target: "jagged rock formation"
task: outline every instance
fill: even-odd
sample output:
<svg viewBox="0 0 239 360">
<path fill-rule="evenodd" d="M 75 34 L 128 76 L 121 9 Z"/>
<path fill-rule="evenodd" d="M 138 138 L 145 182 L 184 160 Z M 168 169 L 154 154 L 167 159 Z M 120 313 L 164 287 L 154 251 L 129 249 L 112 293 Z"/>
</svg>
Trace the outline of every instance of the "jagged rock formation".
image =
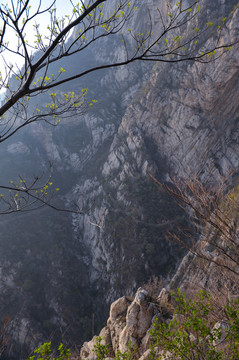
<svg viewBox="0 0 239 360">
<path fill-rule="evenodd" d="M 160 291 L 159 296 L 155 299 L 148 295 L 148 292 L 142 288 L 139 288 L 134 298 L 121 297 L 111 305 L 109 318 L 106 325 L 101 331 L 98 337 L 96 336 L 90 341 L 83 344 L 80 354 L 81 359 L 95 360 L 100 356 L 105 359 L 132 358 L 141 360 L 154 359 L 171 360 L 176 359 L 182 359 L 188 355 L 193 358 L 195 354 L 203 356 L 205 351 L 206 358 L 211 359 L 208 347 L 213 351 L 222 352 L 223 356 L 235 354 L 230 358 L 236 360 L 234 342 L 234 349 L 232 353 L 227 353 L 229 345 L 228 331 L 233 324 L 225 314 L 224 304 L 222 308 L 223 312 L 219 311 L 221 303 L 217 308 L 217 312 L 209 310 L 209 314 L 206 315 L 206 307 L 211 304 L 210 300 L 206 297 L 207 305 L 198 295 L 195 302 L 192 301 L 184 307 L 183 302 L 180 302 L 164 288 Z M 174 324 L 170 330 L 174 335 L 165 334 L 165 344 L 169 345 L 168 341 L 174 337 L 180 337 L 182 344 L 178 338 L 178 343 L 173 343 L 174 347 L 170 348 L 161 344 L 159 338 L 161 334 L 156 335 L 157 331 L 157 324 Z M 202 323 L 205 327 L 197 327 L 193 312 L 199 310 L 197 314 L 201 314 Z M 212 337 L 205 335 L 205 328 L 207 328 Z M 178 344 L 180 350 L 176 356 L 175 348 Z M 217 293 L 217 301 L 221 300 Z M 199 313 L 204 308 L 205 313 Z M 184 335 L 180 334 L 180 327 Z M 192 352 L 188 353 L 189 347 Z M 237 295 L 234 299 L 239 299 Z M 207 321 L 204 316 L 208 316 Z M 203 343 L 202 347 L 199 346 Z"/>
<path fill-rule="evenodd" d="M 143 288 L 139 288 L 135 295 L 134 299 L 126 297 L 122 297 L 117 300 L 111 305 L 110 312 L 106 327 L 102 329 L 99 335 L 102 340 L 102 345 L 107 345 L 109 349 L 109 353 L 107 354 L 107 358 L 114 358 L 117 352 L 126 353 L 129 349 L 129 343 L 132 348 L 137 349 L 136 354 L 133 356 L 142 360 L 146 358 L 149 353 L 150 331 L 156 318 L 157 318 L 165 322 L 172 318 L 173 312 L 173 307 L 170 301 L 170 297 L 165 289 L 162 289 L 157 299 L 153 299 Z M 98 337 L 95 336 L 90 342 L 84 343 L 80 355 L 82 359 L 94 360 L 96 357 L 95 351 Z"/>
</svg>

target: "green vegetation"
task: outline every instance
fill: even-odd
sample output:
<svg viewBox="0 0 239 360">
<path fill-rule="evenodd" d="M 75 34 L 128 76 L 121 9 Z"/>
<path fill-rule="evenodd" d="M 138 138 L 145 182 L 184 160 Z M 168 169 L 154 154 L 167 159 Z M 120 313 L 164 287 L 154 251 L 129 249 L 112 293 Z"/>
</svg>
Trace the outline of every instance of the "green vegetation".
<svg viewBox="0 0 239 360">
<path fill-rule="evenodd" d="M 173 318 L 168 324 L 162 323 L 157 319 L 151 332 L 152 342 L 150 355 L 151 359 L 155 359 L 158 350 L 162 350 L 159 360 L 169 351 L 173 359 L 200 359 L 215 360 L 226 359 L 235 360 L 239 358 L 239 299 L 224 308 L 226 319 L 222 322 L 217 317 L 213 304 L 211 296 L 207 292 L 203 291 L 195 295 L 195 300 L 188 299 L 178 290 L 175 299 L 177 305 L 174 314 Z"/>
<path fill-rule="evenodd" d="M 106 345 L 102 344 L 102 340 L 104 340 L 99 336 L 95 345 L 94 344 L 94 349 L 93 351 L 96 355 L 96 360 L 103 360 L 108 357 L 110 356 L 110 351 L 109 346 L 107 343 Z M 129 350 L 123 353 L 119 350 L 116 353 L 114 359 L 117 360 L 133 360 L 135 357 L 136 352 L 137 354 L 137 348 L 130 342 L 129 342 L 127 347 L 128 349 Z"/>
<path fill-rule="evenodd" d="M 224 307 L 224 319 L 219 319 L 217 310 L 215 310 L 213 300 L 210 294 L 205 291 L 195 294 L 195 300 L 189 299 L 178 290 L 177 294 L 172 294 L 176 304 L 173 317 L 169 322 L 162 322 L 162 319 L 156 319 L 152 329 L 149 333 L 151 337 L 151 342 L 149 346 L 150 351 L 148 356 L 148 360 L 165 359 L 165 355 L 174 360 L 198 360 L 202 359 L 207 360 L 221 360 L 226 359 L 231 360 L 235 360 L 239 358 L 239 299 L 230 302 L 230 304 Z M 103 360 L 108 357 L 114 357 L 115 360 L 128 360 L 137 359 L 139 354 L 136 347 L 129 342 L 128 347 L 128 351 L 124 353 L 118 351 L 113 355 L 109 345 L 102 343 L 103 338 L 99 336 L 96 341 L 93 351 L 96 356 L 96 360 Z M 52 354 L 51 343 L 45 343 L 35 350 L 36 355 L 32 356 L 27 360 L 46 360 L 50 359 L 57 360 L 65 360 L 70 359 L 70 350 L 64 350 L 62 343 L 58 349 L 60 352 L 60 358 L 53 358 L 49 356 Z"/>
<path fill-rule="evenodd" d="M 51 348 L 51 342 L 48 342 L 43 344 L 33 352 L 37 355 L 34 355 L 29 357 L 28 360 L 37 360 L 35 359 L 42 360 L 51 360 L 49 359 L 56 360 L 69 360 L 71 355 L 71 353 L 69 349 L 65 349 L 63 344 L 61 343 L 58 348 L 58 350 L 59 356 L 53 358 L 53 352 Z"/>
</svg>

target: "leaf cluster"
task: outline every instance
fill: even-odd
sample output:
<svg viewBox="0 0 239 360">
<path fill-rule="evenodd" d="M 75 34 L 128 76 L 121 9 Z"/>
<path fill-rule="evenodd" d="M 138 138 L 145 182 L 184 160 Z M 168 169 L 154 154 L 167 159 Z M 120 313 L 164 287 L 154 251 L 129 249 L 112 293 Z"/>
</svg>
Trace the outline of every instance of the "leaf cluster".
<svg viewBox="0 0 239 360">
<path fill-rule="evenodd" d="M 156 320 L 151 333 L 152 341 L 150 353 L 153 360 L 160 349 L 160 359 L 168 352 L 173 356 L 173 359 L 188 359 L 192 360 L 196 359 L 219 360 L 226 359 L 235 360 L 238 358 L 239 340 L 239 300 L 225 307 L 225 314 L 226 318 L 225 322 L 227 325 L 224 329 L 221 323 L 215 317 L 211 295 L 204 291 L 196 295 L 196 300 L 187 299 L 179 290 L 175 296 L 176 306 L 173 319 L 167 324 Z"/>
<path fill-rule="evenodd" d="M 58 348 L 58 352 L 59 354 L 55 357 L 51 348 L 51 342 L 46 342 L 39 346 L 34 352 L 36 355 L 31 356 L 26 360 L 69 360 L 71 355 L 71 351 L 69 349 L 65 349 L 63 343 L 60 344 Z"/>
</svg>

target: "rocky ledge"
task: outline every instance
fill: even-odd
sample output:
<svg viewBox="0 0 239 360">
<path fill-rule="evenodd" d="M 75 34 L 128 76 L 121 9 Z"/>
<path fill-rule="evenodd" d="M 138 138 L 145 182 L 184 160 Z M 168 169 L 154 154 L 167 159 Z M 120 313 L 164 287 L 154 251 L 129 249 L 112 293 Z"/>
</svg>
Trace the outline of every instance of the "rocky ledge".
<svg viewBox="0 0 239 360">
<path fill-rule="evenodd" d="M 95 336 L 90 342 L 85 342 L 81 350 L 81 359 L 85 359 L 92 360 L 96 359 L 96 355 L 94 351 L 98 340 L 101 339 L 101 344 L 107 346 L 109 350 L 107 359 L 109 360 L 114 357 L 119 350 L 122 353 L 129 351 L 129 346 L 138 350 L 133 357 L 136 359 L 144 360 L 149 354 L 150 332 L 156 319 L 157 318 L 165 322 L 169 321 L 173 315 L 173 307 L 169 293 L 166 289 L 162 289 L 158 297 L 156 298 L 151 297 L 145 289 L 139 288 L 135 295 L 134 299 L 125 296 L 118 299 L 111 305 L 109 318 L 106 325 L 100 332 L 99 337 Z"/>
</svg>

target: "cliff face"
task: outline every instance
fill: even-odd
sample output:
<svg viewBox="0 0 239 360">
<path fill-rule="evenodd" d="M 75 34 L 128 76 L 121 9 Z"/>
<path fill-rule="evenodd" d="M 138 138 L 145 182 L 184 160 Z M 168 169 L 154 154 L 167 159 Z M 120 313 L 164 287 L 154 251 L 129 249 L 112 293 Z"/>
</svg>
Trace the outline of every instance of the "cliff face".
<svg viewBox="0 0 239 360">
<path fill-rule="evenodd" d="M 74 217 L 74 226 L 84 244 L 88 246 L 91 262 L 91 281 L 96 281 L 100 278 L 111 284 L 111 288 L 107 295 L 110 299 L 117 295 L 117 288 L 132 288 L 133 282 L 139 271 L 149 274 L 153 271 L 163 272 L 164 267 L 176 261 L 176 250 L 165 239 L 165 232 L 174 224 L 175 214 L 181 215 L 170 200 L 156 193 L 148 180 L 146 173 L 147 169 L 156 174 L 160 180 L 168 180 L 170 176 L 196 176 L 202 180 L 216 183 L 219 176 L 225 176 L 229 170 L 237 169 L 239 160 L 238 153 L 238 50 L 236 46 L 226 55 L 214 62 L 207 64 L 195 63 L 170 65 L 166 64 L 155 65 L 148 80 L 134 98 L 125 113 L 111 144 L 106 160 L 100 167 L 100 175 L 92 180 L 88 179 L 81 185 L 76 186 L 74 190 L 75 197 L 86 202 L 92 210 L 84 217 Z M 227 26 L 223 41 L 232 41 L 238 37 L 237 21 L 238 9 Z M 120 266 L 115 267 L 115 258 L 120 259 Z M 133 275 L 128 274 L 129 260 Z M 100 226 L 91 227 L 91 222 Z"/>
<path fill-rule="evenodd" d="M 2 319 L 8 314 L 12 319 L 8 332 L 16 345 L 9 350 L 12 356 L 23 347 L 28 350 L 47 338 L 50 332 L 57 331 L 57 336 L 71 325 L 69 336 L 81 340 L 91 333 L 91 317 L 96 311 L 96 322 L 100 323 L 106 316 L 108 304 L 123 294 L 132 294 L 136 288 L 154 274 L 167 276 L 174 270 L 183 253 L 179 247 L 167 240 L 167 231 L 175 231 L 177 222 L 183 224 L 186 220 L 183 213 L 167 195 L 159 192 L 147 175 L 147 170 L 156 175 L 159 180 L 168 181 L 170 176 L 192 174 L 205 181 L 216 182 L 218 176 L 238 167 L 239 163 L 238 138 L 238 64 L 238 48 L 234 47 L 226 55 L 211 63 L 151 64 L 136 63 L 124 68 L 96 73 L 72 85 L 72 90 L 89 87 L 89 96 L 98 100 L 97 105 L 88 113 L 54 129 L 39 124 L 31 127 L 3 146 L 2 151 L 3 166 L 7 171 L 2 173 L 3 180 L 22 172 L 29 176 L 32 172 L 39 173 L 39 168 L 47 169 L 48 159 L 53 160 L 56 186 L 62 188 L 61 197 L 57 200 L 71 207 L 74 202 L 84 209 L 84 214 L 70 217 L 50 215 L 42 211 L 31 217 L 22 214 L 14 220 L 13 230 L 9 232 L 9 220 L 1 222 L 2 241 L 0 282 L 2 286 L 1 309 Z M 86 66 L 88 61 L 98 65 L 104 59 L 120 58 L 122 54 L 115 44 L 104 41 L 100 47 L 89 49 L 86 58 L 76 58 L 72 64 L 64 64 L 67 71 L 74 73 L 78 66 Z M 205 0 L 202 4 L 202 14 L 208 19 L 218 18 L 228 13 L 237 2 L 219 0 L 212 3 Z M 238 38 L 237 10 L 227 24 L 223 39 L 224 43 Z M 139 2 L 139 11 L 130 28 L 147 27 L 147 19 L 144 15 L 144 4 Z M 148 0 L 146 5 L 153 9 L 161 4 L 156 0 Z M 154 12 L 153 22 L 159 22 L 159 12 Z M 109 13 L 115 2 L 107 2 Z M 9 294 L 13 295 L 8 303 Z"/>
</svg>

